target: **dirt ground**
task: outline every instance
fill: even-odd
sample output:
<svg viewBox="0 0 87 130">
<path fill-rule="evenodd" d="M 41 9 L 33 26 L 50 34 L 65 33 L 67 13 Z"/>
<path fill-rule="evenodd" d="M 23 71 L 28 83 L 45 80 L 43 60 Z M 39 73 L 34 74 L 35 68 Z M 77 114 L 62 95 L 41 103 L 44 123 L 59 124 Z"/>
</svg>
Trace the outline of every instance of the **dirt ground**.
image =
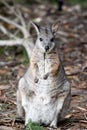
<svg viewBox="0 0 87 130">
<path fill-rule="evenodd" d="M 33 19 L 33 20 L 39 22 L 40 20 L 40 24 L 43 24 L 52 23 L 57 20 L 63 21 L 59 32 L 56 37 L 56 41 L 59 47 L 59 53 L 61 58 L 68 78 L 71 83 L 72 97 L 71 105 L 70 108 L 70 112 L 67 116 L 64 122 L 59 123 L 58 128 L 59 126 L 58 130 L 87 130 L 87 7 L 85 7 L 81 8 L 80 6 L 66 7 L 63 12 L 58 12 L 55 6 L 42 4 L 44 5 L 38 4 L 38 5 L 34 4 L 34 5 L 26 7 L 27 9 L 27 13 L 26 10 L 22 10 L 25 11 L 23 13 L 27 15 L 30 20 Z M 25 56 L 21 55 L 21 50 L 24 48 L 18 47 L 10 48 L 10 52 L 8 48 L 9 47 L 4 47 L 4 48 L 4 52 L 2 55 L 1 51 L 3 47 L 0 47 L 0 126 L 0 130 L 22 130 L 24 127 L 24 121 L 18 118 L 16 104 L 16 94 L 18 81 L 23 74 L 24 74 L 28 67 L 28 64 L 24 64 L 25 60 Z M 1 14 L 8 14 L 10 13 L 6 12 L 6 8 L 4 6 L 0 11 Z M 2 36 L 4 40 L 5 35 L 4 37 L 0 32 L 0 39 Z M 24 7 L 23 4 L 22 7 Z"/>
</svg>

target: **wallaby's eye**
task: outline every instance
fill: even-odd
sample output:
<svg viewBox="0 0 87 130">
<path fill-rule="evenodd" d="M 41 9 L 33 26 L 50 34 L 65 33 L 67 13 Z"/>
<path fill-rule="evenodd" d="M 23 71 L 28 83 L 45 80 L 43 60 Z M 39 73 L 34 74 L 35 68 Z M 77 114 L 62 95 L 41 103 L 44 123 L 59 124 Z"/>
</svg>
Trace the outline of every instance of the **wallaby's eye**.
<svg viewBox="0 0 87 130">
<path fill-rule="evenodd" d="M 54 42 L 54 38 L 51 38 L 50 41 L 53 42 Z"/>
<path fill-rule="evenodd" d="M 41 38 L 38 39 L 41 41 L 43 41 L 43 39 Z"/>
</svg>

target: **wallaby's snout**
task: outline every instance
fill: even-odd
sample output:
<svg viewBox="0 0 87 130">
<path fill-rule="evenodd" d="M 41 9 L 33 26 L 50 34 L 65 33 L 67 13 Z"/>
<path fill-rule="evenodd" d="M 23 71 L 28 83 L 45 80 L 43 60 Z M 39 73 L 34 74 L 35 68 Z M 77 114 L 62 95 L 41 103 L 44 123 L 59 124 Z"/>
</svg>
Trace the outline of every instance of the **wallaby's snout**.
<svg viewBox="0 0 87 130">
<path fill-rule="evenodd" d="M 45 46 L 46 53 L 49 49 L 49 46 Z"/>
</svg>

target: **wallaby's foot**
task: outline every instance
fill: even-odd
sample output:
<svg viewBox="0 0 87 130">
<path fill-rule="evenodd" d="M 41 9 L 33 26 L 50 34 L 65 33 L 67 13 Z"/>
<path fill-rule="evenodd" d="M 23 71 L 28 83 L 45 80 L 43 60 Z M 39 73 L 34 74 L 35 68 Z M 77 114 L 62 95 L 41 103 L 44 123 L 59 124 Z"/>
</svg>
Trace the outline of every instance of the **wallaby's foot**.
<svg viewBox="0 0 87 130">
<path fill-rule="evenodd" d="M 38 83 L 39 79 L 36 77 L 35 76 L 34 82 L 37 83 Z"/>
<path fill-rule="evenodd" d="M 46 80 L 48 78 L 49 74 L 50 73 L 48 73 L 44 75 L 43 78 L 44 79 Z"/>
<path fill-rule="evenodd" d="M 61 128 L 57 128 L 59 127 L 55 128 L 49 127 L 48 130 L 61 130 Z"/>
<path fill-rule="evenodd" d="M 57 129 L 57 126 L 53 124 L 52 125 L 51 123 L 50 128 L 55 129 Z"/>
<path fill-rule="evenodd" d="M 57 121 L 55 120 L 54 119 L 50 125 L 51 128 L 57 129 Z"/>
</svg>

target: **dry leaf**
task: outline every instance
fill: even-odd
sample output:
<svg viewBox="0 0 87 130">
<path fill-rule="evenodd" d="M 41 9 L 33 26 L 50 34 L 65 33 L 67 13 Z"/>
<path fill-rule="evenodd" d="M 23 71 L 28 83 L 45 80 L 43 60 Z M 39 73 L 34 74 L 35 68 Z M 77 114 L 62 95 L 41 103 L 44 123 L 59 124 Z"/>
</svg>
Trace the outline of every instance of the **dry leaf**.
<svg viewBox="0 0 87 130">
<path fill-rule="evenodd" d="M 8 89 L 12 86 L 7 85 L 0 85 L 0 90 Z"/>
<path fill-rule="evenodd" d="M 10 127 L 4 126 L 0 126 L 0 130 L 16 130 Z"/>
</svg>

